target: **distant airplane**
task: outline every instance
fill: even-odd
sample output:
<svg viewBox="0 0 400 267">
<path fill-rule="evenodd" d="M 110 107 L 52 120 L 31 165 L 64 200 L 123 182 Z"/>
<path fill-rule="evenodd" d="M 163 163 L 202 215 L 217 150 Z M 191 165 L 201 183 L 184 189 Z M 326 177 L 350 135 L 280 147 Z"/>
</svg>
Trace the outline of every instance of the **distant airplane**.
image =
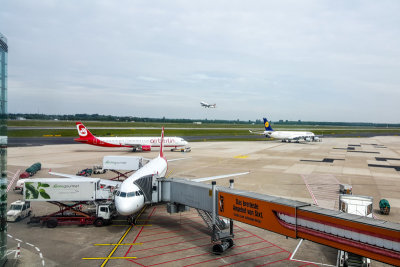
<svg viewBox="0 0 400 267">
<path fill-rule="evenodd" d="M 202 107 L 209 108 L 216 108 L 216 104 L 209 104 L 205 102 L 201 101 L 200 103 Z"/>
<path fill-rule="evenodd" d="M 78 142 L 97 146 L 108 147 L 129 147 L 133 148 L 133 151 L 139 150 L 144 151 L 151 151 L 151 147 L 160 147 L 161 140 L 160 137 L 96 137 L 80 122 L 76 122 L 76 125 L 79 136 L 79 138 L 73 139 Z M 182 138 L 178 137 L 166 137 L 164 140 L 164 147 L 168 147 L 172 150 L 175 149 L 180 148 L 184 149 L 189 143 Z"/>
<path fill-rule="evenodd" d="M 310 132 L 288 131 L 274 131 L 270 125 L 270 124 L 266 118 L 263 118 L 264 122 L 265 130 L 264 132 L 254 132 L 250 130 L 248 131 L 251 133 L 260 134 L 264 135 L 269 138 L 273 138 L 275 139 L 282 140 L 282 142 L 289 142 L 293 141 L 298 142 L 302 140 L 309 142 L 314 141 L 312 142 L 321 141 L 319 137 L 315 136 L 314 133 Z"/>
</svg>

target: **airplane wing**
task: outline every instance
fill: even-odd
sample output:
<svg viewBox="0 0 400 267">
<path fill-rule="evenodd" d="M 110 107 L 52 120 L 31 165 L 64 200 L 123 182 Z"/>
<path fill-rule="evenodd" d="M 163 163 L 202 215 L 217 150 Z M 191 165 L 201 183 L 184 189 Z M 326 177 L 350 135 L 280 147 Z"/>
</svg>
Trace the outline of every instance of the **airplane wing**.
<svg viewBox="0 0 400 267">
<path fill-rule="evenodd" d="M 192 157 L 186 157 L 188 158 L 184 158 L 170 159 L 166 161 L 169 162 L 170 162 L 182 160 L 190 159 Z"/>
<path fill-rule="evenodd" d="M 118 186 L 123 182 L 119 181 L 116 181 L 104 179 L 100 179 L 100 184 L 107 186 L 119 187 Z M 82 178 L 82 176 L 79 176 L 67 174 L 54 172 L 49 171 L 50 176 L 51 175 L 54 175 L 63 177 L 68 178 Z"/>
<path fill-rule="evenodd" d="M 214 180 L 224 178 L 236 176 L 239 176 L 248 174 L 251 172 L 245 172 L 241 173 L 237 173 L 224 175 L 208 177 L 194 179 L 190 181 L 201 182 L 210 180 Z"/>
<path fill-rule="evenodd" d="M 265 131 L 261 132 L 249 130 L 250 133 L 255 134 L 263 135 L 267 135 Z"/>
</svg>

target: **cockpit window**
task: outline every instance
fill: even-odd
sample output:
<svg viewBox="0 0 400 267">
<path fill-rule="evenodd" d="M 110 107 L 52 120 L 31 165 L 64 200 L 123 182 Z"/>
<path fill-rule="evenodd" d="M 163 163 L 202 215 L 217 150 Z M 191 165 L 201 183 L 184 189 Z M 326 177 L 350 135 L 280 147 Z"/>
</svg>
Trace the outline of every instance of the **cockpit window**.
<svg viewBox="0 0 400 267">
<path fill-rule="evenodd" d="M 116 190 L 115 193 L 116 196 L 119 196 L 120 195 L 120 191 Z"/>
<path fill-rule="evenodd" d="M 128 194 L 127 192 L 127 197 L 131 197 L 135 196 L 135 192 L 129 192 Z"/>
<path fill-rule="evenodd" d="M 127 195 L 127 193 L 125 192 L 121 192 L 120 195 L 120 197 L 126 197 Z"/>
<path fill-rule="evenodd" d="M 139 195 L 143 195 L 144 194 L 142 190 L 137 191 L 139 192 Z"/>
</svg>

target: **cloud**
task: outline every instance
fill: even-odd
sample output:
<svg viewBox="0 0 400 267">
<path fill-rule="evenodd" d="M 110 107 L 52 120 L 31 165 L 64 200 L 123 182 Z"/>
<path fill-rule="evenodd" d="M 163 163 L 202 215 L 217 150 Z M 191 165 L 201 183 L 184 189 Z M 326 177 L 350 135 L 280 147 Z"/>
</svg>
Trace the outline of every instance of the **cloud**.
<svg viewBox="0 0 400 267">
<path fill-rule="evenodd" d="M 217 103 L 218 108 L 206 114 L 210 118 L 255 120 L 265 115 L 276 119 L 290 119 L 340 121 L 375 121 L 398 122 L 399 114 L 397 107 L 400 63 L 399 1 L 334 1 L 252 1 L 245 3 L 241 1 L 168 1 L 142 2 L 120 1 L 55 1 L 50 0 L 35 2 L 21 0 L 4 2 L 0 11 L 0 25 L 7 25 L 0 30 L 9 38 L 9 112 L 37 112 L 38 107 L 45 113 L 93 113 L 155 117 L 160 116 L 197 118 L 204 115 L 198 102 L 202 100 Z"/>
</svg>

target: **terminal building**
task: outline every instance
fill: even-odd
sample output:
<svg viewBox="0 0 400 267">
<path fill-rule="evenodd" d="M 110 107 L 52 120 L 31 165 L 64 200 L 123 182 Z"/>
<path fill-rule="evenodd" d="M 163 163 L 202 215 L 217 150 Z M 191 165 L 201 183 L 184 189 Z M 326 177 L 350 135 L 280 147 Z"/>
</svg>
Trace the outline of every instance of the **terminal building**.
<svg viewBox="0 0 400 267">
<path fill-rule="evenodd" d="M 7 62 L 8 50 L 7 39 L 4 35 L 0 33 L 0 266 L 3 266 L 7 260 L 6 254 L 7 248 L 7 215 L 6 217 L 7 209 L 7 138 L 7 70 Z"/>
</svg>

